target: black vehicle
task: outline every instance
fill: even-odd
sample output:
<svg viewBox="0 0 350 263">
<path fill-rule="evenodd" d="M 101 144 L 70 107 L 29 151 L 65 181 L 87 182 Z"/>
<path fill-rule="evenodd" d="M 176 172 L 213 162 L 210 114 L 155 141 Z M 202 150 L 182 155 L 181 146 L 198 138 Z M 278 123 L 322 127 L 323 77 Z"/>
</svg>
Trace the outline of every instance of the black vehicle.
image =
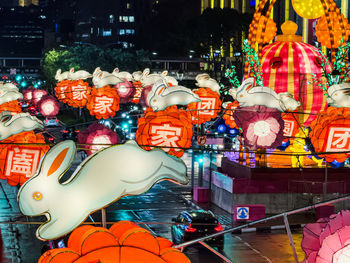
<svg viewBox="0 0 350 263">
<path fill-rule="evenodd" d="M 183 211 L 179 214 L 177 218 L 173 218 L 172 221 L 180 224 L 171 226 L 172 240 L 174 244 L 178 244 L 212 234 L 217 233 L 223 230 L 223 228 L 220 223 L 216 217 L 211 211 L 199 210 L 193 211 Z M 224 239 L 223 234 L 214 238 L 204 240 L 204 242 L 211 246 L 216 247 L 219 251 L 223 250 L 224 244 Z"/>
</svg>

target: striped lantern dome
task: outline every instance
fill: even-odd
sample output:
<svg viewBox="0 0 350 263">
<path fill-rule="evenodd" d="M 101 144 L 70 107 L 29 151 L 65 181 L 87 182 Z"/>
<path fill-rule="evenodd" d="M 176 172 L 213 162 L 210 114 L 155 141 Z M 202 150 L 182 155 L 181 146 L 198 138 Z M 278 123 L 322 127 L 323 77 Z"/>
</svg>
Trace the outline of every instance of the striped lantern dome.
<svg viewBox="0 0 350 263">
<path fill-rule="evenodd" d="M 273 89 L 278 93 L 283 92 L 290 92 L 296 100 L 300 101 L 301 105 L 298 111 L 306 113 L 301 115 L 299 120 L 304 123 L 304 126 L 308 126 L 316 117 L 317 113 L 323 110 L 327 107 L 326 98 L 323 94 L 324 91 L 312 84 L 312 77 L 311 73 L 315 74 L 318 78 L 321 78 L 323 70 L 321 65 L 321 61 L 317 52 L 317 48 L 311 45 L 302 42 L 302 37 L 295 34 L 298 27 L 294 22 L 288 21 L 281 26 L 283 34 L 277 37 L 275 42 L 264 47 L 262 51 L 262 69 L 264 85 Z M 330 66 L 326 72 L 331 72 Z"/>
</svg>

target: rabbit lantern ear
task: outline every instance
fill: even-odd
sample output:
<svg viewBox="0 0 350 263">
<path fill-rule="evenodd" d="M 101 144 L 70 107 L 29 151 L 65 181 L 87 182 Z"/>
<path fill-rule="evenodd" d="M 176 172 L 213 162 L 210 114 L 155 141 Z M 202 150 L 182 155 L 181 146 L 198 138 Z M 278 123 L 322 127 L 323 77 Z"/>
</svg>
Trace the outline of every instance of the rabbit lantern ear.
<svg viewBox="0 0 350 263">
<path fill-rule="evenodd" d="M 61 74 L 61 69 L 58 69 L 56 73 L 57 74 Z"/>
<path fill-rule="evenodd" d="M 249 78 L 245 80 L 242 84 L 243 85 L 245 90 L 247 91 L 251 89 L 254 85 L 254 78 Z"/>
<path fill-rule="evenodd" d="M 167 76 L 168 72 L 167 70 L 164 71 L 160 74 L 164 77 L 165 76 Z"/>
<path fill-rule="evenodd" d="M 74 68 L 71 68 L 69 72 L 72 73 L 74 73 Z"/>
<path fill-rule="evenodd" d="M 113 72 L 118 73 L 119 73 L 119 68 L 118 67 L 114 69 Z"/>
<path fill-rule="evenodd" d="M 45 156 L 42 162 L 40 169 L 40 175 L 46 176 L 52 178 L 58 178 L 69 168 L 75 157 L 76 151 L 76 147 L 74 141 L 68 140 L 57 144 L 52 148 L 50 150 Z"/>
<path fill-rule="evenodd" d="M 145 77 L 149 75 L 150 73 L 150 69 L 149 68 L 145 68 L 143 72 L 143 77 Z"/>
</svg>

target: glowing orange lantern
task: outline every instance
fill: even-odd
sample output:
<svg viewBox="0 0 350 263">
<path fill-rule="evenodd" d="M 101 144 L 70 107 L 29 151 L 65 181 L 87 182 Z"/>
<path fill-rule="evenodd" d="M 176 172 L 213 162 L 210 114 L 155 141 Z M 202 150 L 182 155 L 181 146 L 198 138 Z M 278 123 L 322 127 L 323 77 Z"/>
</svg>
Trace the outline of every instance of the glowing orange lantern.
<svg viewBox="0 0 350 263">
<path fill-rule="evenodd" d="M 277 30 L 276 23 L 270 18 L 263 15 L 261 15 L 257 23 L 257 28 L 256 28 L 252 26 L 249 28 L 249 33 L 253 33 L 256 37 L 256 41 L 260 44 L 268 43 L 273 40 L 276 35 Z"/>
<path fill-rule="evenodd" d="M 70 100 L 70 95 L 69 88 L 72 83 L 72 81 L 68 80 L 64 80 L 58 83 L 57 84 L 55 88 L 55 93 L 57 98 L 64 103 L 68 103 L 66 102 Z"/>
<path fill-rule="evenodd" d="M 348 39 L 350 33 L 350 29 L 348 23 L 348 19 L 344 17 L 344 15 L 339 13 L 339 14 L 335 11 L 327 13 L 331 22 L 329 27 L 328 24 L 326 15 L 323 15 L 317 22 L 316 27 L 316 31 L 315 35 L 316 35 L 318 41 L 324 46 L 328 48 L 338 48 L 342 40 L 346 43 Z M 341 23 L 342 24 L 346 25 L 346 34 L 345 37 L 342 33 Z M 333 34 L 334 40 L 333 46 L 331 40 Z M 329 31 L 330 27 L 332 32 Z"/>
<path fill-rule="evenodd" d="M 234 112 L 239 105 L 240 104 L 236 101 L 233 102 L 228 104 L 225 109 L 226 109 L 224 114 L 223 117 L 224 121 L 225 119 L 225 124 L 231 127 L 232 128 L 238 128 L 238 127 L 235 121 L 234 116 Z"/>
<path fill-rule="evenodd" d="M 11 143 L 21 143 L 28 144 L 32 143 L 45 144 L 45 138 L 40 134 L 35 134 L 31 131 L 29 132 L 23 132 L 12 136 L 2 141 L 4 143 L 8 143 L 0 146 L 0 179 L 8 180 L 8 183 L 13 186 L 19 184 L 21 185 L 31 177 L 35 172 L 40 160 L 50 147 L 45 145 L 39 146 L 11 145 Z"/>
<path fill-rule="evenodd" d="M 199 88 L 199 89 L 192 91 L 197 94 L 201 100 L 200 102 L 190 103 L 187 108 L 191 112 L 193 125 L 194 124 L 201 124 L 211 120 L 211 119 L 216 118 L 218 113 L 220 110 L 222 102 L 221 103 L 220 97 L 218 93 L 213 91 L 209 88 Z"/>
<path fill-rule="evenodd" d="M 72 81 L 72 83 L 69 87 L 67 92 L 71 94 L 68 97 L 67 104 L 73 107 L 78 107 L 82 108 L 86 105 L 91 92 L 91 88 L 88 83 L 83 81 L 84 80 L 75 80 L 77 81 Z"/>
<path fill-rule="evenodd" d="M 0 112 L 5 111 L 11 111 L 13 113 L 21 113 L 22 111 L 21 107 L 18 102 L 17 100 L 15 100 L 5 103 L 1 104 L 0 107 Z"/>
<path fill-rule="evenodd" d="M 350 108 L 341 108 L 329 107 L 326 111 L 319 113 L 316 119 L 312 122 L 310 126 L 312 130 L 310 134 L 311 141 L 314 147 L 316 152 L 322 152 L 319 156 L 325 158 L 327 162 L 331 162 L 335 160 L 338 162 L 344 162 L 349 155 L 345 153 L 350 151 Z M 331 154 L 332 151 L 335 154 Z"/>
<path fill-rule="evenodd" d="M 101 262 L 126 263 L 137 262 L 168 263 L 190 263 L 190 260 L 180 251 L 171 247 L 172 243 L 164 238 L 159 237 L 155 237 L 147 230 L 138 226 L 134 223 L 127 221 L 120 221 L 112 226 L 109 230 L 100 227 L 86 226 L 82 226 L 73 231 L 68 240 L 68 248 L 64 248 L 49 250 L 40 257 L 38 263 L 44 263 L 48 262 L 55 263 L 72 263 Z"/>
<path fill-rule="evenodd" d="M 136 135 L 136 140 L 141 147 L 147 150 L 151 150 L 155 146 L 164 147 L 163 150 L 169 154 L 174 156 L 181 157 L 184 152 L 184 148 L 188 148 L 191 146 L 192 128 L 191 115 L 187 112 L 179 109 L 175 106 L 172 106 L 163 111 L 154 112 L 151 108 L 146 109 L 145 116 L 138 120 L 138 129 Z"/>
<path fill-rule="evenodd" d="M 107 85 L 102 88 L 97 88 L 93 87 L 91 94 L 86 105 L 87 109 L 89 110 L 91 115 L 96 116 L 97 119 L 106 119 L 114 116 L 117 110 L 118 112 L 119 108 L 119 97 L 116 90 Z"/>
<path fill-rule="evenodd" d="M 304 18 L 311 19 L 316 19 L 320 17 L 324 14 L 324 10 L 320 0 L 292 0 L 292 4 L 295 12 L 300 16 Z"/>
<path fill-rule="evenodd" d="M 300 126 L 298 122 L 298 118 L 297 114 L 293 113 L 285 113 L 281 115 L 284 122 L 284 126 L 283 135 L 285 137 L 294 137 L 298 132 Z"/>
</svg>

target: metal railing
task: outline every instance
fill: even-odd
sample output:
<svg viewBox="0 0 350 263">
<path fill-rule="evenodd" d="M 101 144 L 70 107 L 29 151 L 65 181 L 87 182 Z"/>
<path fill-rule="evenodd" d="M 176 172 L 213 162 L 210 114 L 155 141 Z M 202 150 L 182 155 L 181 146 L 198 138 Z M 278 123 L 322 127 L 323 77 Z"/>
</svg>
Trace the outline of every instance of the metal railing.
<svg viewBox="0 0 350 263">
<path fill-rule="evenodd" d="M 280 214 L 275 215 L 258 220 L 239 226 L 224 230 L 218 233 L 213 234 L 176 245 L 174 248 L 178 248 L 180 249 L 193 244 L 199 243 L 207 248 L 214 253 L 227 262 L 232 262 L 220 253 L 216 251 L 214 252 L 212 248 L 210 250 L 208 245 L 204 243 L 205 240 L 229 233 L 246 228 L 253 225 L 260 223 L 266 222 L 273 219 L 282 218 L 284 219 L 284 223 L 293 252 L 294 257 L 296 263 L 299 263 L 298 257 L 296 252 L 295 245 L 290 228 L 288 219 L 288 215 L 297 214 L 297 213 L 317 208 L 318 207 L 326 205 L 345 201 L 350 200 L 350 195 L 317 203 L 312 205 L 297 209 L 288 211 Z"/>
</svg>

